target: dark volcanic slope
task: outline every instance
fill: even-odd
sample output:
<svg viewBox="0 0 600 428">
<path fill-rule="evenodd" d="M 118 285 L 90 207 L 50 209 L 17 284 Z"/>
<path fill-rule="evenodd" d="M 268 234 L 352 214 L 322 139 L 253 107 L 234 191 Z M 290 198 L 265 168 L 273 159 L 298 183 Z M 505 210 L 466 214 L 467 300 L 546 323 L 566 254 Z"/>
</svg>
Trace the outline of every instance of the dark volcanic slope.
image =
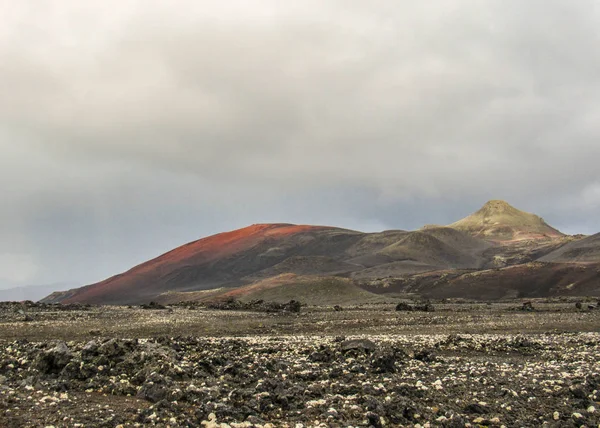
<svg viewBox="0 0 600 428">
<path fill-rule="evenodd" d="M 540 259 L 542 261 L 560 263 L 600 263 L 600 233 L 570 243 L 547 255 Z"/>
<path fill-rule="evenodd" d="M 365 274 L 375 276 L 380 274 L 373 266 L 385 265 L 384 271 L 389 275 L 406 273 L 407 266 L 414 266 L 413 271 L 418 272 L 443 268 L 476 268 L 482 263 L 481 254 L 490 244 L 461 232 L 446 228 L 412 232 L 394 231 L 370 234 L 330 227 L 281 224 L 262 224 L 205 238 L 183 246 L 121 274 L 99 283 L 62 293 L 56 293 L 46 298 L 45 302 L 123 304 L 146 302 L 165 292 L 206 290 L 222 287 L 239 287 L 253 282 L 288 273 L 322 276 L 340 275 L 345 276 L 365 270 Z"/>
<path fill-rule="evenodd" d="M 434 266 L 457 268 L 476 268 L 481 266 L 484 261 L 481 255 L 485 249 L 489 248 L 491 244 L 458 231 L 448 228 L 441 227 L 412 232 L 408 234 L 399 241 L 384 248 L 379 252 L 396 261 L 401 260 L 419 261 Z"/>
<path fill-rule="evenodd" d="M 361 233 L 342 229 L 316 226 L 302 226 L 283 224 L 260 224 L 241 229 L 216 235 L 190 243 L 134 268 L 127 272 L 108 279 L 102 282 L 67 292 L 61 295 L 49 296 L 48 300 L 56 300 L 65 303 L 73 302 L 119 304 L 138 303 L 149 299 L 165 291 L 210 289 L 222 286 L 237 286 L 244 283 L 241 278 L 276 265 L 293 256 L 312 255 L 340 256 L 350 246 L 362 237 Z"/>
<path fill-rule="evenodd" d="M 581 265 L 575 264 L 561 264 L 534 262 L 497 269 L 493 269 L 478 271 L 443 271 L 427 273 L 406 278 L 401 278 L 391 281 L 378 283 L 364 284 L 366 290 L 376 293 L 386 293 L 390 292 L 405 293 L 413 293 L 433 298 L 466 298 L 478 300 L 485 300 L 558 296 L 600 296 L 600 264 Z"/>
</svg>

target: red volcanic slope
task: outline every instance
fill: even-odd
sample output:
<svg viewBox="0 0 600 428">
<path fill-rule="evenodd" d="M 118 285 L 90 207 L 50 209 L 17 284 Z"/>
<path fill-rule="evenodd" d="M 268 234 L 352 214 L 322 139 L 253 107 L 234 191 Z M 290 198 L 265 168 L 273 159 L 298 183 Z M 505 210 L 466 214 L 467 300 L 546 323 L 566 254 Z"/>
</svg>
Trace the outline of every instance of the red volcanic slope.
<svg viewBox="0 0 600 428">
<path fill-rule="evenodd" d="M 125 273 L 114 276 L 104 281 L 74 290 L 62 303 L 84 302 L 93 303 L 111 301 L 127 301 L 129 297 L 136 301 L 140 295 L 153 294 L 166 282 L 162 280 L 170 273 L 178 269 L 188 266 L 205 266 L 217 261 L 247 250 L 268 239 L 281 239 L 302 233 L 331 229 L 336 229 L 323 226 L 295 225 L 287 224 L 256 224 L 248 227 L 215 235 L 189 243 L 133 268 Z"/>
</svg>

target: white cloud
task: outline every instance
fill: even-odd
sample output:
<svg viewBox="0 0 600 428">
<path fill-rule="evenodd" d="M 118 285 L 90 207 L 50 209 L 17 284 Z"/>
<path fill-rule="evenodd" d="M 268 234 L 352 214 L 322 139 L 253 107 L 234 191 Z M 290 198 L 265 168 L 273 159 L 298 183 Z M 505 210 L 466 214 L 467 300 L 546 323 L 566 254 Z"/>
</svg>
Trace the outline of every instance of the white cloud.
<svg viewBox="0 0 600 428">
<path fill-rule="evenodd" d="M 37 265 L 31 256 L 26 254 L 20 254 L 0 253 L 0 282 L 5 282 L 17 284 L 27 285 L 27 282 L 33 280 L 35 277 L 38 269 Z"/>
<path fill-rule="evenodd" d="M 0 198 L 6 207 L 0 213 L 1 251 L 35 254 L 40 279 L 77 281 L 96 268 L 94 275 L 108 274 L 183 241 L 256 221 L 289 221 L 406 228 L 453 221 L 490 198 L 502 198 L 571 230 L 600 228 L 596 221 L 600 209 L 596 194 L 600 128 L 596 125 L 600 103 L 599 10 L 593 1 L 583 0 L 565 6 L 564 1 L 444 0 L 426 2 L 309 0 L 299 3 L 270 0 L 202 1 L 117 0 L 95 1 L 23 1 L 0 4 L 0 180 Z M 567 201 L 582 208 L 575 214 L 555 201 Z"/>
</svg>

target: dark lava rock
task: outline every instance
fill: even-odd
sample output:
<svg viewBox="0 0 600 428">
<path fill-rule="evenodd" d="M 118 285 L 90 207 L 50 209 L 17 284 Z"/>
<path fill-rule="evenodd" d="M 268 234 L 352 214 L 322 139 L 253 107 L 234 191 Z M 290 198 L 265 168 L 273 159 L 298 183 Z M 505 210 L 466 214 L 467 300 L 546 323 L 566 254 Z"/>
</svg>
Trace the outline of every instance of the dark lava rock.
<svg viewBox="0 0 600 428">
<path fill-rule="evenodd" d="M 297 301 L 293 300 L 291 300 L 291 301 L 284 305 L 283 311 L 287 312 L 291 312 L 296 313 L 300 312 L 301 308 L 301 303 Z"/>
<path fill-rule="evenodd" d="M 124 355 L 128 352 L 128 348 L 124 341 L 116 339 L 110 339 L 98 347 L 97 353 L 106 357 L 111 358 L 120 357 Z"/>
<path fill-rule="evenodd" d="M 98 343 L 95 341 L 90 341 L 82 348 L 81 355 L 84 360 L 88 359 L 94 356 L 98 355 L 98 351 L 99 347 Z"/>
<path fill-rule="evenodd" d="M 342 352 L 345 352 L 353 350 L 365 352 L 372 352 L 377 349 L 377 345 L 373 342 L 367 339 L 355 339 L 353 340 L 347 340 L 341 343 L 341 348 Z"/>
<path fill-rule="evenodd" d="M 271 313 L 284 312 L 289 312 L 296 313 L 300 312 L 302 304 L 298 301 L 292 300 L 288 303 L 282 304 L 274 302 L 265 302 L 262 300 L 255 300 L 245 303 L 231 298 L 225 301 L 210 302 L 206 306 L 207 308 L 221 310 L 245 310 Z"/>
<path fill-rule="evenodd" d="M 410 304 L 403 302 L 401 302 L 397 304 L 395 310 L 398 311 L 409 311 L 409 312 L 414 310 L 413 306 L 410 305 Z"/>
<path fill-rule="evenodd" d="M 53 348 L 40 354 L 36 360 L 35 364 L 38 370 L 45 374 L 58 373 L 70 362 L 73 357 L 73 355 L 67 346 L 64 342 L 60 342 Z"/>
<path fill-rule="evenodd" d="M 328 347 L 321 345 L 319 349 L 311 354 L 308 359 L 313 362 L 331 362 L 334 358 L 334 353 L 332 349 Z"/>
<path fill-rule="evenodd" d="M 466 422 L 462 416 L 458 416 L 456 415 L 449 420 L 444 423 L 444 427 L 449 428 L 464 428 L 466 424 Z"/>
<path fill-rule="evenodd" d="M 334 310 L 338 312 L 343 311 L 343 308 L 339 305 L 335 305 L 334 308 Z"/>
<path fill-rule="evenodd" d="M 402 352 L 400 353 L 396 353 L 392 351 L 385 351 L 375 355 L 371 363 L 376 373 L 395 373 L 397 370 L 396 366 L 396 362 L 406 358 L 406 354 Z"/>
<path fill-rule="evenodd" d="M 144 383 L 141 387 L 137 394 L 137 397 L 155 403 L 157 403 L 166 398 L 169 392 L 169 385 L 171 382 L 169 378 L 153 373 Z"/>
<path fill-rule="evenodd" d="M 262 419 L 256 416 L 252 415 L 251 415 L 246 418 L 246 421 L 254 425 L 264 425 L 266 422 Z"/>
<path fill-rule="evenodd" d="M 472 414 L 486 414 L 490 412 L 489 408 L 480 404 L 476 403 L 472 403 L 464 407 L 464 409 L 465 413 Z"/>
<path fill-rule="evenodd" d="M 422 304 L 416 305 L 413 306 L 409 304 L 404 302 L 399 302 L 396 307 L 396 311 L 401 311 L 410 312 L 415 311 L 430 312 L 434 312 L 435 308 L 430 302 L 426 302 Z"/>
<path fill-rule="evenodd" d="M 241 302 L 232 298 L 225 301 L 220 301 L 208 303 L 207 306 L 209 309 L 224 310 L 237 310 L 244 309 L 245 305 Z"/>
<path fill-rule="evenodd" d="M 167 309 L 167 307 L 163 305 L 153 301 L 152 301 L 148 304 L 144 304 L 140 305 L 140 308 L 145 309 L 165 310 Z"/>
<path fill-rule="evenodd" d="M 435 355 L 432 351 L 428 350 L 422 350 L 420 351 L 415 353 L 414 358 L 415 359 L 424 362 L 433 362 L 437 359 Z"/>
<path fill-rule="evenodd" d="M 523 303 L 521 309 L 523 311 L 530 311 L 528 312 L 534 311 L 534 309 L 533 305 L 531 301 L 529 301 Z"/>
<path fill-rule="evenodd" d="M 579 386 L 571 389 L 571 392 L 574 397 L 578 399 L 585 399 L 587 398 L 587 394 L 583 387 Z"/>
<path fill-rule="evenodd" d="M 430 303 L 428 302 L 421 305 L 416 305 L 414 308 L 414 310 L 418 311 L 427 312 L 433 312 L 435 311 L 435 307 Z"/>
<path fill-rule="evenodd" d="M 382 427 L 381 420 L 379 415 L 373 412 L 368 412 L 365 416 L 370 426 L 377 428 L 381 428 Z"/>
</svg>

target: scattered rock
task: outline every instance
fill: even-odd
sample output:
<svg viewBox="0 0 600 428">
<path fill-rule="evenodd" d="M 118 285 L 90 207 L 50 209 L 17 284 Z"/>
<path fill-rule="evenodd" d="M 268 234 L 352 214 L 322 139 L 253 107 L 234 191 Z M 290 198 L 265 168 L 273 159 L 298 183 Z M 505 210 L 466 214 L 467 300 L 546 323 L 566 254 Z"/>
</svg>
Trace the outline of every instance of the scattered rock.
<svg viewBox="0 0 600 428">
<path fill-rule="evenodd" d="M 292 300 L 286 304 L 284 304 L 283 309 L 284 312 L 291 312 L 296 313 L 300 312 L 301 308 L 301 303 L 295 300 Z"/>
<path fill-rule="evenodd" d="M 529 312 L 534 311 L 534 309 L 533 305 L 531 301 L 527 301 L 522 304 L 521 309 L 522 311 L 526 311 Z"/>
<path fill-rule="evenodd" d="M 414 310 L 418 311 L 427 312 L 433 312 L 435 311 L 435 307 L 430 303 L 428 302 L 425 303 L 420 305 L 416 305 L 414 306 Z"/>
<path fill-rule="evenodd" d="M 172 383 L 171 380 L 163 376 L 154 373 L 144 382 L 137 394 L 138 398 L 144 399 L 153 403 L 157 403 L 166 398 L 170 391 L 168 386 Z"/>
<path fill-rule="evenodd" d="M 421 304 L 414 305 L 414 306 L 404 302 L 399 302 L 396 306 L 395 310 L 398 311 L 411 312 L 415 311 L 428 312 L 434 312 L 435 308 L 430 302 L 426 302 Z"/>
<path fill-rule="evenodd" d="M 286 312 L 297 313 L 301 311 L 302 304 L 298 301 L 292 300 L 287 303 L 282 304 L 273 302 L 266 302 L 262 300 L 256 300 L 245 303 L 234 299 L 229 299 L 225 301 L 219 301 L 207 303 L 206 307 L 210 309 L 223 310 L 233 310 L 254 311 L 271 313 L 280 312 Z"/>
<path fill-rule="evenodd" d="M 73 355 L 67 346 L 65 342 L 59 342 L 56 346 L 48 351 L 42 352 L 37 358 L 35 364 L 39 371 L 46 374 L 59 372 L 70 362 L 73 357 Z"/>
<path fill-rule="evenodd" d="M 397 304 L 395 310 L 398 311 L 405 311 L 410 312 L 414 310 L 413 306 L 410 305 L 410 304 L 403 302 L 401 302 Z"/>
<path fill-rule="evenodd" d="M 375 428 L 382 428 L 383 426 L 381 422 L 381 418 L 378 414 L 371 412 L 366 413 L 366 418 L 369 425 Z"/>
<path fill-rule="evenodd" d="M 368 353 L 375 351 L 377 349 L 377 345 L 373 342 L 367 339 L 355 339 L 353 340 L 347 340 L 341 343 L 341 348 L 342 352 L 355 351 L 367 352 Z"/>
<path fill-rule="evenodd" d="M 140 305 L 140 308 L 150 310 L 164 310 L 168 309 L 167 307 L 163 305 L 153 301 L 149 302 L 151 303 Z"/>
<path fill-rule="evenodd" d="M 436 359 L 435 353 L 430 350 L 427 349 L 416 352 L 414 355 L 414 359 L 424 362 L 434 362 Z"/>
<path fill-rule="evenodd" d="M 479 403 L 471 403 L 464 408 L 465 413 L 472 414 L 487 414 L 491 411 L 488 407 L 483 405 Z"/>
</svg>

